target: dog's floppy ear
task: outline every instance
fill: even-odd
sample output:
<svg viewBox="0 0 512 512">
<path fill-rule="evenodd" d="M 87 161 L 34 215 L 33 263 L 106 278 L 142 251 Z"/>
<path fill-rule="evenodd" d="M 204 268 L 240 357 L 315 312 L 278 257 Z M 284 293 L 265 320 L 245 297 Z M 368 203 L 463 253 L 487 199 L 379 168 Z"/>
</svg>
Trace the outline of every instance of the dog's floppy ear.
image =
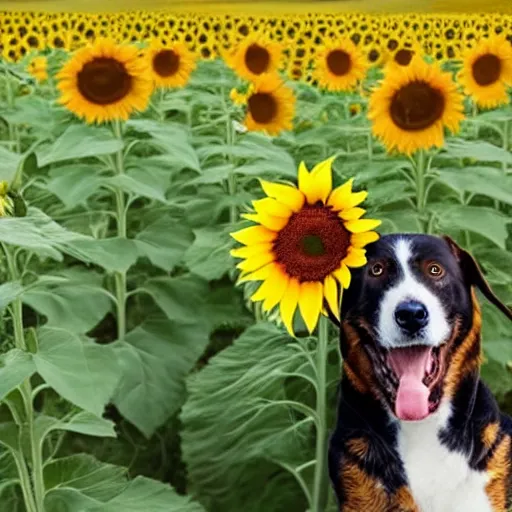
<svg viewBox="0 0 512 512">
<path fill-rule="evenodd" d="M 448 243 L 453 253 L 457 259 L 463 274 L 470 284 L 477 287 L 488 300 L 501 311 L 512 321 L 512 308 L 504 304 L 495 294 L 486 280 L 480 267 L 475 259 L 466 251 L 459 246 L 454 240 L 447 236 L 443 236 L 444 240 Z"/>
</svg>

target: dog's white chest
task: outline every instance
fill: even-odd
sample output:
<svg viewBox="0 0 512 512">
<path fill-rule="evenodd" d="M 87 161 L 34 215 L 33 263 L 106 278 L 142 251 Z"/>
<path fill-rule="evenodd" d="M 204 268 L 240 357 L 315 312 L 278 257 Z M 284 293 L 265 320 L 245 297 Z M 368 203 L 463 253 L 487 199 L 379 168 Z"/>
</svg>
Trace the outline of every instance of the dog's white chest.
<svg viewBox="0 0 512 512">
<path fill-rule="evenodd" d="M 450 413 L 449 404 L 442 404 L 436 413 L 420 422 L 401 422 L 399 438 L 399 451 L 414 499 L 422 512 L 492 512 L 493 510 L 485 491 L 485 487 L 488 482 L 486 473 L 480 473 L 470 469 L 467 460 L 462 454 L 451 452 L 441 444 L 438 438 L 438 429 L 445 425 Z"/>
</svg>

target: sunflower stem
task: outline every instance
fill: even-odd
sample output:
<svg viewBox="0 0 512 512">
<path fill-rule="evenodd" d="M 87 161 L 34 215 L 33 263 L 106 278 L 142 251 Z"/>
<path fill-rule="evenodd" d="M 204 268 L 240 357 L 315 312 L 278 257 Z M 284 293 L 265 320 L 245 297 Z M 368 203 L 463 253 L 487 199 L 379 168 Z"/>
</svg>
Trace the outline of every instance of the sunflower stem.
<svg viewBox="0 0 512 512">
<path fill-rule="evenodd" d="M 43 476 L 43 465 L 42 456 L 35 430 L 35 422 L 32 398 L 32 387 L 29 377 L 19 387 L 24 404 L 26 425 L 31 454 L 31 476 L 24 457 L 21 453 L 15 455 L 16 462 L 26 508 L 30 512 L 44 512 L 44 500 L 45 490 Z M 13 323 L 15 344 L 16 348 L 23 351 L 27 350 L 24 333 L 21 298 L 17 298 L 12 302 L 11 314 Z M 9 246 L 2 244 L 11 281 L 17 281 L 20 277 L 14 254 Z"/>
<path fill-rule="evenodd" d="M 416 177 L 416 191 L 417 209 L 420 220 L 422 231 L 426 230 L 425 229 L 423 217 L 425 206 L 425 193 L 426 189 L 425 176 L 426 166 L 425 168 L 426 160 L 426 156 L 424 150 L 419 150 L 417 155 L 417 159 L 415 163 Z"/>
<path fill-rule="evenodd" d="M 115 282 L 117 313 L 117 339 L 123 340 L 126 333 L 126 300 L 127 296 L 126 283 L 126 272 L 115 272 Z M 117 229 L 117 236 L 120 238 L 127 238 L 127 221 L 126 217 L 127 213 L 125 194 L 121 189 L 117 188 L 115 194 Z M 116 154 L 115 167 L 116 172 L 120 175 L 124 174 L 124 143 L 122 148 Z M 115 135 L 119 140 L 123 140 L 121 122 L 116 120 L 113 125 Z"/>
<path fill-rule="evenodd" d="M 326 368 L 327 362 L 329 335 L 329 320 L 321 314 L 319 321 L 318 330 L 318 342 L 316 354 L 316 366 L 318 386 L 316 396 L 316 412 L 317 416 L 316 443 L 315 469 L 313 487 L 313 495 L 312 512 L 324 512 L 327 503 L 328 495 L 327 466 L 326 462 L 327 448 L 326 402 L 327 374 Z"/>
</svg>

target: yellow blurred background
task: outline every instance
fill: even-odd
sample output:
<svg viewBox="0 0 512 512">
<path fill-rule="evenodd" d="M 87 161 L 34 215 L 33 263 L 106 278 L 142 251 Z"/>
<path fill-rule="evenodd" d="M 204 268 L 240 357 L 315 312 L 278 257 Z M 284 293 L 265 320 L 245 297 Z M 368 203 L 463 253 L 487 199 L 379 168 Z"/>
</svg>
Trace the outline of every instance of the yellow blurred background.
<svg viewBox="0 0 512 512">
<path fill-rule="evenodd" d="M 40 11 L 81 12 L 110 12 L 132 10 L 155 10 L 162 9 L 179 12 L 188 11 L 236 12 L 269 14 L 274 13 L 317 12 L 364 12 L 375 13 L 380 12 L 387 13 L 410 12 L 474 12 L 512 12 L 512 0 L 363 0 L 319 0 L 280 1 L 224 0 L 220 3 L 213 0 L 188 0 L 184 1 L 174 0 L 0 0 L 0 10 Z"/>
</svg>

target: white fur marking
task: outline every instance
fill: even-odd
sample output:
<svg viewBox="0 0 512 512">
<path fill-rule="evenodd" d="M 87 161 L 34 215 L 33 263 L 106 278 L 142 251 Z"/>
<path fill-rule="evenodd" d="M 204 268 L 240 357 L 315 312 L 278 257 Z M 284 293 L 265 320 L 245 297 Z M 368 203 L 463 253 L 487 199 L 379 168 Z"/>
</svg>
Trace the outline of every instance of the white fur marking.
<svg viewBox="0 0 512 512">
<path fill-rule="evenodd" d="M 395 255 L 403 275 L 403 279 L 385 293 L 380 306 L 378 324 L 378 331 L 381 345 L 387 348 L 419 343 L 437 346 L 445 342 L 451 332 L 440 300 L 425 286 L 414 277 L 410 265 L 410 261 L 412 256 L 410 244 L 406 239 L 400 238 L 395 245 Z M 417 300 L 426 306 L 429 316 L 429 321 L 420 338 L 411 340 L 405 337 L 395 320 L 395 312 L 397 305 L 405 300 Z"/>
<path fill-rule="evenodd" d="M 409 483 L 413 497 L 422 512 L 493 512 L 492 507 L 485 490 L 488 479 L 487 473 L 474 471 L 469 466 L 467 458 L 460 453 L 450 451 L 438 440 L 438 431 L 446 424 L 451 412 L 451 406 L 449 402 L 443 402 L 437 411 L 422 421 L 414 422 L 400 422 L 400 431 L 398 439 L 398 449 Z"/>
</svg>

